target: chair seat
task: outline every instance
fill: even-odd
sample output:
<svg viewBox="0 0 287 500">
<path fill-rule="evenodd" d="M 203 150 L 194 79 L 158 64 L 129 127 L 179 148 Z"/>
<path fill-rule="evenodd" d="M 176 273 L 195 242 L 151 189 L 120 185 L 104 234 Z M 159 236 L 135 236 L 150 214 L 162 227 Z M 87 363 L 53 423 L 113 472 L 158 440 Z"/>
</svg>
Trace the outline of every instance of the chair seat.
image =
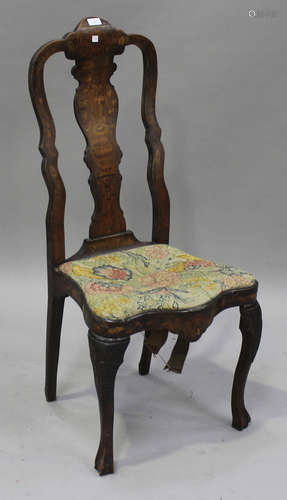
<svg viewBox="0 0 287 500">
<path fill-rule="evenodd" d="M 189 254 L 165 244 L 153 244 L 130 249 L 120 250 L 87 258 L 67 262 L 59 266 L 56 270 L 62 272 L 78 284 L 84 293 L 87 304 L 94 314 L 107 320 L 123 320 L 141 313 L 152 311 L 161 311 L 182 310 L 196 308 L 203 305 L 223 292 L 253 286 L 256 279 L 250 274 L 228 265 L 221 265 Z"/>
</svg>

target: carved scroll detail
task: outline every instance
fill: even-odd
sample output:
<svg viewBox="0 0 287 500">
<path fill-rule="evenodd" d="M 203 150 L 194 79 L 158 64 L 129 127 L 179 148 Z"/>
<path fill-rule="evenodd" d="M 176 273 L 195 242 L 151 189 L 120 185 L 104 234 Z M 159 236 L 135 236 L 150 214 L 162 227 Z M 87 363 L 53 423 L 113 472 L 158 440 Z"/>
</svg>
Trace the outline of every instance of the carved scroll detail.
<svg viewBox="0 0 287 500">
<path fill-rule="evenodd" d="M 155 110 L 155 104 L 157 81 L 157 58 L 155 49 L 153 43 L 148 39 L 140 35 L 129 35 L 127 45 L 135 45 L 141 50 L 143 57 L 143 63 L 144 67 L 143 74 L 142 102 L 141 106 L 142 118 L 146 132 L 145 139 L 149 153 L 147 175 L 149 187 L 152 199 L 153 213 L 153 221 L 152 240 L 157 243 L 168 243 L 169 239 L 170 205 L 168 192 L 165 183 L 163 174 L 164 160 L 164 151 L 163 146 L 160 140 L 161 136 L 161 130 L 157 121 Z"/>
<path fill-rule="evenodd" d="M 93 238 L 125 231 L 126 227 L 125 220 L 120 205 L 120 196 L 121 176 L 118 169 L 122 153 L 116 141 L 116 124 L 118 112 L 118 98 L 114 88 L 109 79 L 117 67 L 113 62 L 113 56 L 109 54 L 101 54 L 100 57 L 95 57 L 91 59 L 82 59 L 78 61 L 72 70 L 72 74 L 79 82 L 74 101 L 74 106 L 76 118 L 86 140 L 87 146 L 85 151 L 84 160 L 90 171 L 89 184 L 94 199 L 95 207 L 89 232 L 89 237 Z"/>
<path fill-rule="evenodd" d="M 57 163 L 58 159 L 58 152 L 55 145 L 55 139 L 56 135 L 54 122 L 48 105 L 45 91 L 43 74 L 45 64 L 49 57 L 58 52 L 64 51 L 65 45 L 64 41 L 60 40 L 55 40 L 44 45 L 36 52 L 31 61 L 29 69 L 29 88 L 32 102 L 38 122 L 40 130 L 40 138 L 39 149 L 43 158 L 42 163 L 42 173 L 49 192 L 49 202 L 46 217 L 47 245 L 48 267 L 48 273 L 56 265 L 65 259 L 64 222 L 65 200 L 65 188 L 59 172 Z"/>
</svg>

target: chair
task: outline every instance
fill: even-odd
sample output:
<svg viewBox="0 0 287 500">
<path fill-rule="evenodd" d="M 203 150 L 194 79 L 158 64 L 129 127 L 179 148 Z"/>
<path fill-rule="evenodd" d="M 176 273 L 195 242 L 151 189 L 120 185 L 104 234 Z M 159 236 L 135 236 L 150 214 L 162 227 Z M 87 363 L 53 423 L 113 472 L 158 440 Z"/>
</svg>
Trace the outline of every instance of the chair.
<svg viewBox="0 0 287 500">
<path fill-rule="evenodd" d="M 139 369 L 141 376 L 149 373 L 152 353 L 157 353 L 171 332 L 178 336 L 166 368 L 181 373 L 190 342 L 198 340 L 219 312 L 227 308 L 240 306 L 242 347 L 235 373 L 232 391 L 232 424 L 235 429 L 243 430 L 251 420 L 244 403 L 244 390 L 249 370 L 259 346 L 262 326 L 261 311 L 256 299 L 258 283 L 252 275 L 230 266 L 222 265 L 193 256 L 169 245 L 169 197 L 163 175 L 164 151 L 160 140 L 161 132 L 155 113 L 155 102 L 157 79 L 157 61 L 155 49 L 151 41 L 140 35 L 129 35 L 115 28 L 102 18 L 85 18 L 70 32 L 62 38 L 43 45 L 32 58 L 29 71 L 29 89 L 40 129 L 40 150 L 42 157 L 42 173 L 49 192 L 49 201 L 46 218 L 48 286 L 48 298 L 45 395 L 48 402 L 56 400 L 56 383 L 62 319 L 65 298 L 71 296 L 81 307 L 88 330 L 89 346 L 99 404 L 101 427 L 100 443 L 94 465 L 101 476 L 114 471 L 113 454 L 114 387 L 116 373 L 123 360 L 131 335 L 144 331 L 145 335 Z M 55 127 L 46 98 L 43 76 L 44 67 L 49 56 L 64 51 L 66 58 L 76 61 L 71 73 L 79 83 L 74 100 L 75 117 L 86 140 L 84 160 L 90 172 L 89 183 L 95 206 L 89 230 L 89 237 L 72 257 L 66 258 L 64 230 L 65 188 L 57 166 L 58 153 L 55 144 Z M 113 57 L 122 53 L 128 45 L 135 45 L 142 51 L 143 61 L 142 116 L 146 134 L 145 139 L 148 151 L 147 177 L 152 200 L 153 215 L 152 238 L 150 242 L 141 242 L 127 229 L 120 203 L 121 176 L 118 167 L 122 154 L 117 142 L 115 133 L 118 109 L 118 97 L 109 80 L 116 68 Z"/>
</svg>

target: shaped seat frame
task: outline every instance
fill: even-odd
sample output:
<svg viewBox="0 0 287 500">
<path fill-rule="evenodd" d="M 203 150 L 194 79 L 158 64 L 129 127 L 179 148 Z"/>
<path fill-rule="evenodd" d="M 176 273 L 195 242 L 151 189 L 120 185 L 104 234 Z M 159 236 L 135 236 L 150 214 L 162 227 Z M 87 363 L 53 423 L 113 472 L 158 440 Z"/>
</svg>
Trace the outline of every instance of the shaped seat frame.
<svg viewBox="0 0 287 500">
<path fill-rule="evenodd" d="M 185 311 L 151 311 L 121 320 L 111 321 L 98 317 L 89 309 L 82 291 L 70 278 L 56 271 L 59 265 L 74 260 L 125 248 L 133 248 L 143 245 L 127 227 L 120 205 L 121 176 L 118 168 L 122 154 L 116 140 L 116 125 L 118 110 L 118 97 L 109 79 L 116 68 L 114 56 L 121 54 L 128 45 L 135 45 L 141 50 L 143 59 L 142 118 L 146 132 L 145 139 L 148 150 L 147 178 L 152 200 L 153 216 L 152 240 L 144 244 L 169 243 L 169 197 L 163 176 L 164 150 L 160 139 L 161 135 L 155 112 L 155 103 L 157 80 L 157 60 L 155 48 L 150 40 L 141 35 L 129 35 L 115 28 L 102 18 L 84 18 L 75 28 L 61 39 L 49 42 L 41 47 L 32 58 L 29 70 L 29 86 L 31 98 L 40 128 L 40 142 L 39 147 L 42 157 L 42 173 L 49 192 L 49 202 L 46 217 L 48 289 L 48 301 L 46 351 L 46 373 L 45 392 L 47 401 L 54 401 L 56 397 L 57 372 L 63 311 L 65 298 L 71 296 L 82 308 L 84 319 L 89 329 L 89 345 L 99 403 L 101 430 L 100 442 L 94 465 L 101 476 L 114 471 L 113 448 L 114 393 L 115 377 L 132 334 L 142 331 L 146 332 L 138 373 L 144 375 L 149 372 L 152 352 L 149 347 L 151 337 L 157 345 L 154 352 L 163 344 L 169 331 L 178 335 L 174 358 L 180 353 L 180 371 L 190 342 L 198 340 L 217 314 L 225 308 L 240 306 L 240 328 L 242 335 L 242 346 L 234 377 L 232 392 L 232 426 L 239 430 L 246 428 L 250 420 L 244 401 L 244 390 L 250 367 L 259 346 L 262 326 L 261 309 L 256 299 L 258 282 L 245 288 L 226 291 L 202 306 Z M 85 240 L 78 252 L 68 259 L 65 255 L 64 218 L 65 204 L 65 188 L 57 166 L 58 154 L 55 143 L 55 126 L 47 101 L 44 84 L 44 66 L 49 57 L 58 52 L 64 52 L 66 58 L 76 61 L 71 73 L 79 82 L 74 101 L 75 116 L 86 140 L 84 160 L 90 171 L 89 183 L 95 206 L 89 230 L 89 238 Z"/>
</svg>

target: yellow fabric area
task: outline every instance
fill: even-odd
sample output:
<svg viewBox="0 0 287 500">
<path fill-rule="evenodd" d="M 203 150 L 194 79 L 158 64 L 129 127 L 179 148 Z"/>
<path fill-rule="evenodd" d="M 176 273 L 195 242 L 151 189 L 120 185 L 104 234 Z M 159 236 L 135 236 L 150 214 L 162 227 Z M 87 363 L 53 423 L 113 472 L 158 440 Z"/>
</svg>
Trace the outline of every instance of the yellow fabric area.
<svg viewBox="0 0 287 500">
<path fill-rule="evenodd" d="M 84 293 L 86 301 L 91 310 L 98 316 L 108 320 L 122 320 L 138 314 L 150 311 L 161 311 L 190 309 L 203 305 L 224 291 L 248 287 L 254 284 L 255 278 L 250 274 L 227 265 L 219 265 L 213 262 L 189 254 L 165 244 L 154 244 L 131 249 L 120 250 L 109 253 L 75 261 L 66 262 L 57 269 L 66 274 L 78 284 Z"/>
</svg>

